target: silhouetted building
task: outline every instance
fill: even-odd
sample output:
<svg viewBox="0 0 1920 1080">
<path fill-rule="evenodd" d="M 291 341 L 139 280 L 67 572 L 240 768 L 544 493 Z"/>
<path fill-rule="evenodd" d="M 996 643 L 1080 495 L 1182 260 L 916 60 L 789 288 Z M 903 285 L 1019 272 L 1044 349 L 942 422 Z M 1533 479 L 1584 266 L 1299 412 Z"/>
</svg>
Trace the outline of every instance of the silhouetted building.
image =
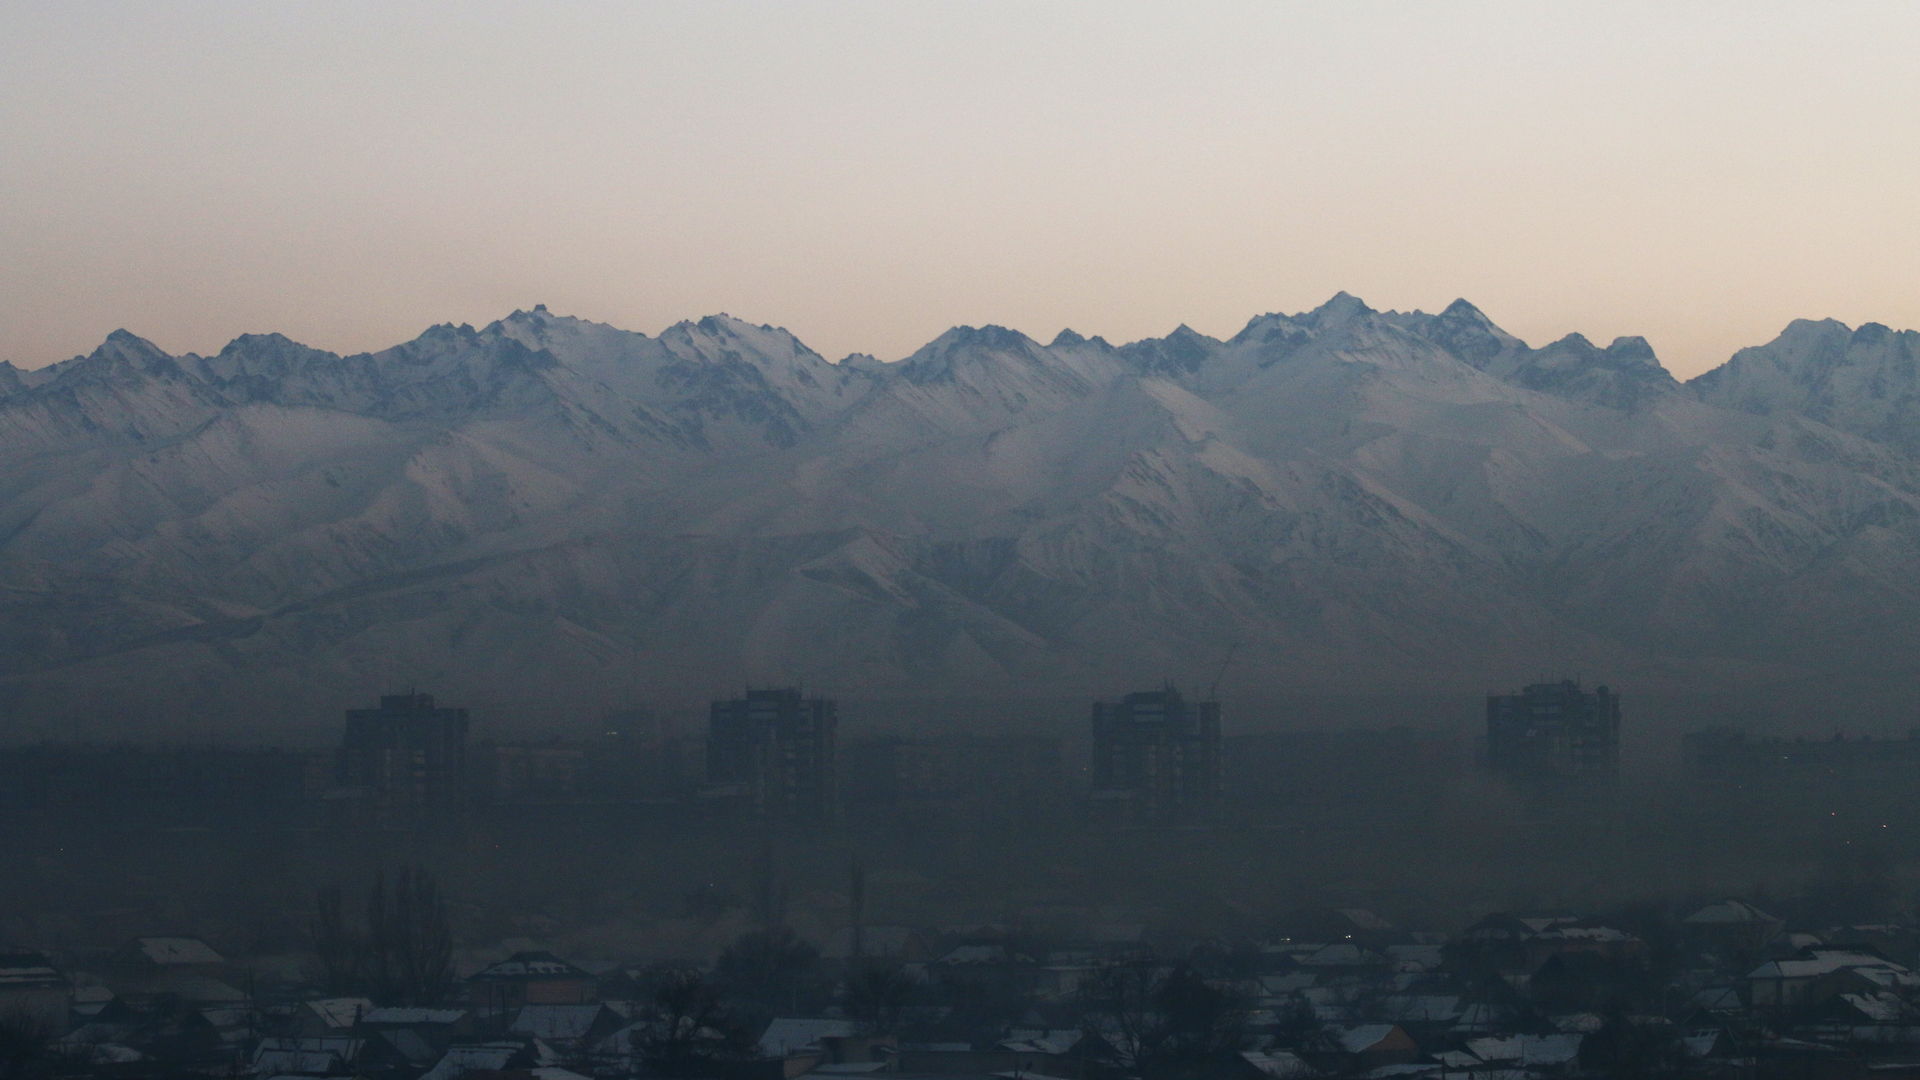
<svg viewBox="0 0 1920 1080">
<path fill-rule="evenodd" d="M 1617 774 L 1620 721 L 1619 697 L 1602 684 L 1589 693 L 1575 679 L 1529 685 L 1514 695 L 1489 695 L 1487 702 L 1487 762 L 1494 768 L 1522 779 L 1604 777 Z"/>
<path fill-rule="evenodd" d="M 595 1001 L 595 980 L 589 973 L 550 953 L 541 951 L 526 951 L 516 953 L 475 973 L 468 981 L 470 1001 L 483 1019 L 493 1022 L 509 1020 L 524 1007 L 531 1005 L 579 1005 Z"/>
<path fill-rule="evenodd" d="M 833 699 L 804 697 L 798 688 L 751 690 L 742 698 L 712 702 L 707 743 L 707 780 L 718 791 L 737 796 L 753 816 L 800 823 L 822 823 L 836 819 L 839 806 L 836 751 L 837 709 Z"/>
<path fill-rule="evenodd" d="M 1220 712 L 1217 701 L 1189 702 L 1170 684 L 1161 690 L 1128 694 L 1118 703 L 1095 702 L 1092 708 L 1092 788 L 1089 813 L 1096 823 L 1154 825 L 1205 823 L 1217 814 L 1222 792 Z"/>
<path fill-rule="evenodd" d="M 470 796 L 467 753 L 468 714 L 466 709 L 436 707 L 432 695 L 411 693 L 381 696 L 379 708 L 348 710 L 335 776 L 346 798 L 358 804 L 360 820 L 449 816 L 464 808 Z"/>
</svg>

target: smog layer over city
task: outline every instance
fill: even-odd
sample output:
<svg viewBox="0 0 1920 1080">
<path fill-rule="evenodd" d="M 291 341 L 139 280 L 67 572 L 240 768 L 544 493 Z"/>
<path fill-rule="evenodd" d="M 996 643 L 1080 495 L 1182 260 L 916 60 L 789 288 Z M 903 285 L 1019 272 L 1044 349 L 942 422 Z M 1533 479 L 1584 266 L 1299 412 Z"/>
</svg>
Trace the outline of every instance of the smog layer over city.
<svg viewBox="0 0 1920 1080">
<path fill-rule="evenodd" d="M 1920 1077 L 1920 6 L 1893 4 L 939 2 L 126 4 L 0 0 L 0 1080 L 990 1080 L 1221 1080 Z"/>
</svg>

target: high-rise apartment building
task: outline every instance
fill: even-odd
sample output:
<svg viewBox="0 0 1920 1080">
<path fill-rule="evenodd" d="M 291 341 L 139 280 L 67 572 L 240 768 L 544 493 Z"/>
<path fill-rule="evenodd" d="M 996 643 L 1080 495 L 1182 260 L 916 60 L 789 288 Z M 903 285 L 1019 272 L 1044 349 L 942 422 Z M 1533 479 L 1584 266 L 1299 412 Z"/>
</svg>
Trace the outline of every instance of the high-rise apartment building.
<svg viewBox="0 0 1920 1080">
<path fill-rule="evenodd" d="M 1222 793 L 1220 710 L 1218 701 L 1187 701 L 1171 684 L 1159 690 L 1128 694 L 1117 703 L 1097 702 L 1092 706 L 1092 785 L 1090 813 L 1095 822 L 1144 825 L 1202 824 L 1217 816 Z"/>
<path fill-rule="evenodd" d="M 837 711 L 833 699 L 805 697 L 799 688 L 749 690 L 744 697 L 711 703 L 707 746 L 707 776 L 711 786 L 736 789 L 751 813 L 766 820 L 819 824 L 837 819 L 839 808 L 836 743 Z"/>
<path fill-rule="evenodd" d="M 378 818 L 446 816 L 465 808 L 470 798 L 467 753 L 468 714 L 466 709 L 437 707 L 431 694 L 410 693 L 381 696 L 378 708 L 347 710 L 343 736 L 336 760 L 336 782 L 362 802 L 363 815 Z"/>
</svg>

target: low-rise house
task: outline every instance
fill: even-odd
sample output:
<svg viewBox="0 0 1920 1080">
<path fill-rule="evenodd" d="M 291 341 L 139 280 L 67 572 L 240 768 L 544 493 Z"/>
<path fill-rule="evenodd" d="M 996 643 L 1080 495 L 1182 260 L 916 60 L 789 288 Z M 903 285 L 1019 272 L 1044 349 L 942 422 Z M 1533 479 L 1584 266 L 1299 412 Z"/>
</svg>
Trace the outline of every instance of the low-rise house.
<svg viewBox="0 0 1920 1080">
<path fill-rule="evenodd" d="M 364 997 L 328 997 L 299 1002 L 294 1008 L 288 1022 L 290 1033 L 297 1036 L 320 1036 L 351 1033 L 365 1014 L 375 1009 L 372 1000 Z"/>
<path fill-rule="evenodd" d="M 1016 1029 L 994 1049 L 1014 1056 L 1013 1064 L 1005 1067 L 1017 1072 L 1057 1077 L 1077 1077 L 1086 1075 L 1090 1064 L 1114 1061 L 1116 1054 L 1113 1045 L 1100 1035 L 1079 1029 L 1026 1030 Z"/>
<path fill-rule="evenodd" d="M 775 1018 L 764 1031 L 756 1044 L 762 1060 L 781 1063 L 781 1075 L 792 1078 L 830 1066 L 876 1066 L 890 1069 L 897 1062 L 898 1042 L 892 1035 L 875 1035 L 852 1021 L 824 1018 Z"/>
<path fill-rule="evenodd" d="M 453 1044 L 473 1038 L 476 1033 L 477 1022 L 469 1010 L 459 1008 L 397 1007 L 376 1007 L 362 1013 L 356 1031 L 379 1044 L 392 1056 L 417 1068 L 424 1068 L 439 1061 Z"/>
<path fill-rule="evenodd" d="M 73 1026 L 83 1025 L 97 1020 L 110 1023 L 125 1019 L 132 1011 L 104 984 L 90 977 L 75 980 L 72 989 L 71 1013 Z"/>
<path fill-rule="evenodd" d="M 1412 1028 L 1416 1026 L 1436 1026 L 1441 1029 L 1451 1028 L 1463 1016 L 1464 1006 L 1458 994 L 1400 994 L 1384 997 L 1370 1010 L 1371 1018 L 1398 1024 Z"/>
<path fill-rule="evenodd" d="M 1363 1024 L 1331 1028 L 1308 1044 L 1309 1056 L 1320 1058 L 1314 1064 L 1328 1071 L 1348 1073 L 1368 1071 L 1386 1066 L 1403 1065 L 1418 1061 L 1422 1056 L 1421 1048 L 1408 1032 L 1396 1024 Z"/>
<path fill-rule="evenodd" d="M 1443 946 L 1436 944 L 1398 944 L 1387 946 L 1383 951 L 1395 971 L 1401 973 L 1414 973 L 1435 971 L 1443 967 L 1445 960 Z"/>
<path fill-rule="evenodd" d="M 1547 1035 L 1533 1035 L 1523 1034 L 1477 1038 L 1468 1041 L 1465 1048 L 1479 1060 L 1488 1065 L 1543 1071 L 1570 1071 L 1576 1067 L 1583 1036 L 1578 1034 L 1555 1033 Z"/>
<path fill-rule="evenodd" d="M 201 939 L 190 937 L 139 937 L 125 944 L 108 958 L 107 968 L 118 975 L 134 976 L 165 972 L 193 971 L 201 974 L 224 975 L 226 959 Z"/>
<path fill-rule="evenodd" d="M 1905 989 L 1920 987 L 1920 979 L 1908 968 L 1871 952 L 1811 947 L 1793 958 L 1766 961 L 1746 974 L 1747 999 L 1755 1010 L 1778 1012 L 1805 1007 L 1833 993 L 1854 987 L 1869 992 L 1885 989 Z"/>
<path fill-rule="evenodd" d="M 596 979 L 586 971 L 547 952 L 526 951 L 517 953 L 474 974 L 469 980 L 471 999 L 476 1009 L 484 1018 L 503 1023 L 526 1005 L 569 1005 L 594 1003 L 597 992 Z"/>
<path fill-rule="evenodd" d="M 45 955 L 35 952 L 0 952 L 0 1017 L 24 1017 L 52 1036 L 64 1035 L 71 1028 L 72 990 L 69 981 Z"/>
<path fill-rule="evenodd" d="M 1682 919 L 1682 929 L 1690 945 L 1695 948 L 1731 957 L 1755 956 L 1784 929 L 1784 921 L 1742 900 L 1727 899 L 1700 907 Z"/>
<path fill-rule="evenodd" d="M 592 1047 L 626 1025 L 626 1020 L 613 1010 L 602 1004 L 579 1005 L 528 1005 L 519 1010 L 508 1027 L 509 1033 L 537 1039 L 553 1047 L 565 1057 L 574 1058 L 586 1055 Z"/>
<path fill-rule="evenodd" d="M 1391 964 L 1387 957 L 1350 941 L 1341 941 L 1323 946 L 1296 959 L 1303 969 L 1334 975 L 1362 975 L 1384 973 L 1390 969 Z"/>
<path fill-rule="evenodd" d="M 264 1039 L 255 1047 L 248 1070 L 256 1077 L 294 1076 L 327 1077 L 352 1075 L 361 1063 L 365 1042 L 358 1038 L 329 1036 L 314 1038 L 282 1037 Z"/>
<path fill-rule="evenodd" d="M 126 1068 L 146 1061 L 146 1055 L 134 1048 L 116 1040 L 107 1033 L 93 1025 L 85 1025 L 50 1044 L 50 1049 L 63 1071 L 78 1071 L 86 1069 L 98 1069 L 103 1072 L 109 1067 Z"/>
<path fill-rule="evenodd" d="M 188 1015 L 183 1021 L 183 1026 L 196 1033 L 203 1033 L 220 1052 L 232 1053 L 250 1047 L 260 1033 L 262 1025 L 259 1014 L 250 1008 L 242 1006 L 219 1006 L 200 1009 Z"/>
<path fill-rule="evenodd" d="M 140 937 L 128 942 L 108 957 L 102 977 L 115 994 L 135 1009 L 173 1011 L 246 1004 L 249 995 L 225 981 L 227 960 L 201 939 L 189 937 Z"/>
<path fill-rule="evenodd" d="M 1883 1046 L 1920 1046 L 1920 1011 L 1897 995 L 1889 991 L 1863 992 L 1837 992 L 1811 1007 L 1807 1021 L 1799 1030 L 1822 1041 Z"/>
<path fill-rule="evenodd" d="M 1714 1061 L 1725 1062 L 1738 1054 L 1736 1042 L 1724 1028 L 1690 1028 L 1681 1038 L 1682 1047 L 1689 1058 L 1701 1062 Z"/>
<path fill-rule="evenodd" d="M 1245 1080 L 1308 1080 L 1319 1075 L 1318 1071 L 1296 1054 L 1283 1050 L 1247 1051 L 1238 1054 L 1239 1060 L 1245 1065 L 1240 1075 Z"/>
<path fill-rule="evenodd" d="M 433 1066 L 420 1076 L 418 1080 L 457 1080 L 475 1073 L 495 1073 L 517 1070 L 531 1070 L 541 1065 L 532 1042 L 521 1040 L 501 1040 L 482 1043 L 460 1044 L 449 1047 Z"/>
<path fill-rule="evenodd" d="M 1615 961 L 1644 962 L 1648 951 L 1645 942 L 1628 932 L 1580 916 L 1568 915 L 1519 915 L 1504 913 L 1487 916 L 1463 932 L 1455 947 L 1468 968 L 1515 973 L 1531 973 L 1552 956 L 1587 952 Z"/>
</svg>

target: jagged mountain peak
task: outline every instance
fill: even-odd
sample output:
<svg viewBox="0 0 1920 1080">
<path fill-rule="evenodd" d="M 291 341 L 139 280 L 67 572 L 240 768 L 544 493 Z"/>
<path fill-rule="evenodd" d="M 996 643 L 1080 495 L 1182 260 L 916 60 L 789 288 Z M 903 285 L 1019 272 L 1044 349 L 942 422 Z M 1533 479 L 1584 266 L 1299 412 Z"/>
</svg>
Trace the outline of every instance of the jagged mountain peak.
<svg viewBox="0 0 1920 1080">
<path fill-rule="evenodd" d="M 766 359 L 776 357 L 784 359 L 799 357 L 826 365 L 826 361 L 786 328 L 767 324 L 759 324 L 722 312 L 676 323 L 661 333 L 659 340 L 678 353 L 689 347 L 694 354 L 706 359 L 725 357 Z"/>
<path fill-rule="evenodd" d="M 1197 371 L 1222 344 L 1218 340 L 1198 332 L 1184 322 L 1164 337 L 1144 339 L 1121 346 L 1117 351 L 1121 357 L 1136 369 L 1148 374 L 1167 375 L 1186 375 Z"/>
<path fill-rule="evenodd" d="M 1886 325 L 1878 322 L 1865 322 L 1853 331 L 1851 342 L 1856 344 L 1875 345 L 1883 343 L 1898 336 L 1899 332 L 1894 331 Z"/>
<path fill-rule="evenodd" d="M 448 322 L 431 325 L 411 341 L 400 347 L 428 345 L 439 347 L 472 342 L 478 339 L 481 332 L 469 323 L 457 323 Z"/>
<path fill-rule="evenodd" d="M 717 339 L 751 338 L 770 337 L 788 340 L 798 344 L 799 339 L 785 328 L 763 323 L 758 324 L 725 312 L 718 312 L 695 319 L 680 320 L 661 333 L 662 340 L 672 336 L 688 337 L 701 336 Z"/>
<path fill-rule="evenodd" d="M 836 366 L 852 371 L 868 373 L 876 373 L 884 370 L 887 366 L 886 362 L 882 361 L 872 354 L 860 352 L 848 354 L 836 362 Z"/>
<path fill-rule="evenodd" d="M 1020 331 L 994 324 L 978 326 L 964 325 L 952 327 L 907 359 L 942 356 L 961 350 L 993 351 L 997 352 L 1024 351 L 1030 347 L 1038 347 L 1038 343 Z"/>
<path fill-rule="evenodd" d="M 719 312 L 705 316 L 690 322 L 683 322 L 680 326 L 691 326 L 709 334 L 730 335 L 737 335 L 745 330 L 754 329 L 771 332 L 777 328 L 764 324 L 754 324 L 725 312 Z"/>
<path fill-rule="evenodd" d="M 1605 351 L 1608 355 L 1617 359 L 1660 367 L 1656 354 L 1647 339 L 1638 335 L 1623 335 L 1615 338 L 1607 347 Z"/>
<path fill-rule="evenodd" d="M 113 331 L 85 359 L 105 362 L 142 364 L 161 359 L 171 359 L 170 355 L 150 341 L 139 336 L 122 327 Z"/>
<path fill-rule="evenodd" d="M 1791 319 L 1779 336 L 1835 333 L 1850 334 L 1852 329 L 1846 323 L 1834 318 L 1829 317 L 1820 319 L 1802 318 Z"/>
<path fill-rule="evenodd" d="M 1309 311 L 1291 314 L 1271 312 L 1253 317 L 1229 343 L 1236 343 L 1253 340 L 1272 342 L 1297 340 L 1313 334 L 1336 331 L 1380 313 L 1359 298 L 1343 290 Z"/>
<path fill-rule="evenodd" d="M 539 325 L 555 321 L 572 321 L 570 317 L 555 316 L 545 303 L 537 303 L 529 309 L 516 309 L 503 319 L 497 321 L 494 325 Z"/>
<path fill-rule="evenodd" d="M 1492 327 L 1493 323 L 1485 313 L 1475 305 L 1463 298 L 1457 298 L 1439 313 L 1439 318 L 1454 321 L 1469 321 Z"/>
<path fill-rule="evenodd" d="M 1857 329 L 1831 318 L 1818 320 L 1795 319 L 1770 343 L 1740 350 L 1724 364 L 1695 378 L 1688 387 L 1702 400 L 1715 405 L 1763 415 L 1799 414 L 1909 452 L 1920 452 L 1920 332 L 1892 329 L 1880 323 L 1865 323 Z"/>
<path fill-rule="evenodd" d="M 1502 359 L 1525 349 L 1525 344 L 1499 327 L 1478 308 L 1464 299 L 1456 299 L 1437 315 L 1429 315 L 1419 312 L 1403 315 L 1388 315 L 1388 319 L 1404 330 L 1438 345 L 1448 353 L 1476 368 L 1489 371 L 1501 365 Z"/>
<path fill-rule="evenodd" d="M 1280 342 L 1303 340 L 1312 335 L 1314 328 L 1306 322 L 1306 316 L 1296 316 L 1279 313 L 1267 313 L 1251 318 L 1240 331 L 1228 340 L 1228 344 L 1238 344 L 1249 341 Z"/>
<path fill-rule="evenodd" d="M 1071 350 L 1092 350 L 1104 353 L 1111 352 L 1115 349 L 1105 338 L 1099 335 L 1086 336 L 1070 329 L 1063 329 L 1045 347 L 1050 350 L 1060 349 Z"/>
<path fill-rule="evenodd" d="M 118 381 L 140 376 L 169 379 L 183 375 L 177 359 L 151 342 L 125 329 L 115 329 L 91 353 L 55 366 L 54 373 L 56 379 L 67 377 Z"/>
<path fill-rule="evenodd" d="M 1342 290 L 1307 314 L 1303 317 L 1317 325 L 1322 325 L 1372 314 L 1376 311 L 1358 297 Z"/>
<path fill-rule="evenodd" d="M 294 340 L 279 332 L 245 333 L 236 336 L 220 349 L 216 357 L 275 355 L 304 355 L 325 353 L 325 350 L 316 349 Z"/>
</svg>

